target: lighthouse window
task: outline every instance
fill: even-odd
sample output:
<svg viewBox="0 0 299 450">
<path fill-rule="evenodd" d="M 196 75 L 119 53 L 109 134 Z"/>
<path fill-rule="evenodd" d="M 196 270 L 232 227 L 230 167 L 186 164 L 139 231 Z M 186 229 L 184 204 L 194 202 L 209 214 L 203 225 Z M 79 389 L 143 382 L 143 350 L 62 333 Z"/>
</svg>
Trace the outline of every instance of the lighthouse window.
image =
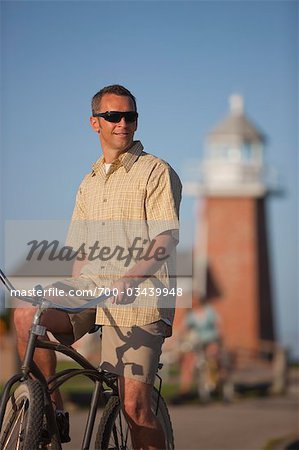
<svg viewBox="0 0 299 450">
<path fill-rule="evenodd" d="M 250 144 L 245 144 L 247 143 L 243 144 L 242 153 L 242 159 L 246 161 L 248 161 L 252 159 L 252 149 Z"/>
<path fill-rule="evenodd" d="M 240 149 L 238 148 L 229 148 L 227 151 L 227 155 L 230 160 L 233 161 L 239 161 L 241 160 L 241 156 Z"/>
<path fill-rule="evenodd" d="M 222 159 L 223 155 L 223 150 L 219 145 L 217 146 L 213 146 L 215 147 L 211 148 L 209 152 L 210 158 L 215 160 Z"/>
</svg>

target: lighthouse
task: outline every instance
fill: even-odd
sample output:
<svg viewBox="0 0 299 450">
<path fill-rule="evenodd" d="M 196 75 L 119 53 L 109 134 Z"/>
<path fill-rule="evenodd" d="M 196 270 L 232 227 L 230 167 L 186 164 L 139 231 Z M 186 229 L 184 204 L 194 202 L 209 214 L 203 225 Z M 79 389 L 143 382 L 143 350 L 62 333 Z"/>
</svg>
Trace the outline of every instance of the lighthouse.
<svg viewBox="0 0 299 450">
<path fill-rule="evenodd" d="M 221 318 L 221 327 L 226 344 L 230 347 L 257 348 L 260 340 L 274 341 L 274 333 L 268 243 L 268 234 L 265 207 L 269 190 L 266 182 L 264 156 L 266 138 L 262 131 L 249 120 L 244 111 L 243 97 L 233 94 L 230 98 L 230 110 L 228 115 L 207 134 L 201 168 L 199 225 L 196 234 L 194 270 L 194 292 L 200 298 L 211 302 Z"/>
</svg>

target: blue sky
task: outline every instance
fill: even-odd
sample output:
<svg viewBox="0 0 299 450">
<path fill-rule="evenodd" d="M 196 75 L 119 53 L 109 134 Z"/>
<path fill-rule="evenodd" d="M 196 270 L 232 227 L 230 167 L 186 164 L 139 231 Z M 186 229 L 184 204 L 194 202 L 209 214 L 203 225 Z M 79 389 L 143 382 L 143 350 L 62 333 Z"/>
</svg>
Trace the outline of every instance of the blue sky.
<svg viewBox="0 0 299 450">
<path fill-rule="evenodd" d="M 297 241 L 297 199 L 298 47 L 298 2 L 292 1 L 167 1 L 163 2 L 143 1 L 103 1 L 28 2 L 1 1 L 2 38 L 1 163 L 2 168 L 1 187 L 3 219 L 69 219 L 78 184 L 100 153 L 96 135 L 89 129 L 90 99 L 94 93 L 106 84 L 121 83 L 128 87 L 137 97 L 140 119 L 136 137 L 141 139 L 147 151 L 166 159 L 184 179 L 186 160 L 201 158 L 205 134 L 228 113 L 228 95 L 237 92 L 244 96 L 247 115 L 262 129 L 268 138 L 265 156 L 266 162 L 278 170 L 284 191 L 283 197 L 271 196 L 268 202 L 269 228 L 275 308 L 279 335 L 284 343 L 295 345 L 298 324 Z M 192 201 L 184 198 L 181 220 L 186 224 L 192 217 Z"/>
</svg>

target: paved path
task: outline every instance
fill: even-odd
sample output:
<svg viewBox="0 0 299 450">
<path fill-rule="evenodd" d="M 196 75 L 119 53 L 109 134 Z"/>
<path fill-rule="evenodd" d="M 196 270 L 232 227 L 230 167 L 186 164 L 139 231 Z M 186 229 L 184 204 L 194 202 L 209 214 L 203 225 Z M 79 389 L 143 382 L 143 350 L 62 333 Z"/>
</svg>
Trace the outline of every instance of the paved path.
<svg viewBox="0 0 299 450">
<path fill-rule="evenodd" d="M 194 405 L 169 407 L 174 429 L 176 450 L 187 450 L 191 449 L 206 450 L 260 450 L 264 449 L 269 440 L 279 438 L 299 432 L 298 396 L 294 393 L 284 397 L 265 398 L 240 400 L 231 405 L 213 404 L 205 407 Z M 71 424 L 73 438 L 72 443 L 62 446 L 66 450 L 80 450 L 80 431 L 83 426 L 86 412 L 77 411 L 72 413 L 72 420 Z"/>
</svg>

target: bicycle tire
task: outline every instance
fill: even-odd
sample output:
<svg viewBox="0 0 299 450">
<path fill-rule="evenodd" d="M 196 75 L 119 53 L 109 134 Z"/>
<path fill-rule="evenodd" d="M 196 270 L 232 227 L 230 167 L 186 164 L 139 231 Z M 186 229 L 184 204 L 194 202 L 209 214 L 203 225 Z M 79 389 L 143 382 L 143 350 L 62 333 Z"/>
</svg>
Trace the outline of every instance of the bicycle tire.
<svg viewBox="0 0 299 450">
<path fill-rule="evenodd" d="M 203 355 L 199 361 L 197 365 L 197 389 L 198 397 L 201 403 L 205 404 L 209 403 L 212 399 L 212 388 L 210 380 L 211 380 L 211 368 L 208 361 L 204 355 Z"/>
<path fill-rule="evenodd" d="M 53 450 L 62 450 L 62 448 L 60 440 L 56 435 L 57 434 L 52 435 L 48 443 L 40 448 L 45 448 Z M 44 416 L 43 423 L 44 424 L 46 423 L 46 419 Z"/>
<path fill-rule="evenodd" d="M 114 395 L 108 401 L 104 409 L 98 429 L 95 442 L 95 450 L 107 450 L 111 449 L 120 450 L 125 450 L 133 449 L 130 437 L 129 428 L 127 423 L 121 410 L 121 406 L 119 397 Z M 160 395 L 158 411 L 156 415 L 157 400 L 159 395 L 158 392 L 154 387 L 152 399 L 152 410 L 158 418 L 164 432 L 165 438 L 166 450 L 174 450 L 174 442 L 173 431 L 169 413 L 164 400 Z"/>
<path fill-rule="evenodd" d="M 1 450 L 14 450 L 17 448 L 20 450 L 29 450 L 38 449 L 40 441 L 43 417 L 44 395 L 40 382 L 37 380 L 26 380 L 20 384 L 17 388 L 11 395 L 7 403 L 2 429 L 0 433 L 0 446 Z"/>
</svg>

